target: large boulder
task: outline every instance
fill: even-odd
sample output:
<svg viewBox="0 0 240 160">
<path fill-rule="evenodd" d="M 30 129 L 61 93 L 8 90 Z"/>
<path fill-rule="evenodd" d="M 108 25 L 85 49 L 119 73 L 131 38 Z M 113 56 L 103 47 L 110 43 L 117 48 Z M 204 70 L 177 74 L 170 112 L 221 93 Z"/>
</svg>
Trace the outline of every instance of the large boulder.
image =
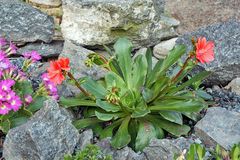
<svg viewBox="0 0 240 160">
<path fill-rule="evenodd" d="M 38 41 L 51 42 L 52 39 L 54 34 L 54 23 L 53 18 L 43 13 L 37 9 L 34 8 L 27 4 L 17 0 L 10 1 L 6 0 L 0 0 L 0 36 L 5 36 L 9 39 L 13 41 L 20 42 L 31 42 Z"/>
<path fill-rule="evenodd" d="M 235 112 L 226 110 L 226 109 L 219 107 L 211 107 L 213 108 L 209 108 L 204 118 L 198 122 L 195 126 L 195 129 L 196 135 L 200 137 L 204 142 L 207 146 L 213 147 L 217 144 L 221 145 L 224 149 L 229 150 L 234 144 L 238 144 L 240 141 L 240 113 Z"/>
<path fill-rule="evenodd" d="M 203 36 L 210 40 L 214 41 L 215 45 L 215 60 L 208 64 L 203 64 L 205 65 L 200 64 L 196 71 L 200 71 L 205 70 L 212 71 L 212 73 L 207 80 L 207 84 L 212 85 L 217 84 L 226 85 L 230 81 L 235 78 L 240 76 L 240 39 L 240 21 L 236 20 L 233 20 L 225 22 L 216 24 L 201 28 L 194 32 L 188 33 L 178 38 L 177 43 L 180 44 L 187 44 L 189 52 L 192 48 L 191 37 L 198 37 Z"/>
<path fill-rule="evenodd" d="M 11 129 L 8 133 L 5 140 L 3 148 L 3 155 L 6 160 L 59 160 L 63 159 L 64 154 L 68 153 L 71 154 L 74 150 L 74 148 L 77 143 L 79 139 L 79 135 L 78 131 L 72 124 L 72 117 L 69 112 L 64 109 L 59 107 L 56 101 L 48 100 L 43 108 L 39 111 L 26 123 L 18 127 Z"/>
<path fill-rule="evenodd" d="M 30 2 L 41 5 L 49 6 L 53 7 L 57 7 L 61 5 L 61 0 L 29 0 Z"/>
<path fill-rule="evenodd" d="M 238 0 L 166 0 L 166 4 L 165 11 L 181 22 L 177 29 L 178 33 L 182 34 L 187 32 L 191 32 L 194 31 L 200 27 L 226 21 L 232 18 L 236 18 L 240 20 L 240 9 L 239 11 L 240 1 Z"/>
<path fill-rule="evenodd" d="M 118 1 L 114 0 L 63 0 L 63 20 L 61 26 L 63 34 L 66 40 L 71 40 L 84 46 L 92 46 L 113 43 L 118 37 L 125 36 L 129 37 L 134 43 L 136 47 L 143 46 L 152 46 L 158 43 L 163 39 L 175 36 L 174 26 L 176 26 L 180 23 L 174 19 L 164 16 L 164 6 L 165 0 L 122 0 Z"/>
</svg>

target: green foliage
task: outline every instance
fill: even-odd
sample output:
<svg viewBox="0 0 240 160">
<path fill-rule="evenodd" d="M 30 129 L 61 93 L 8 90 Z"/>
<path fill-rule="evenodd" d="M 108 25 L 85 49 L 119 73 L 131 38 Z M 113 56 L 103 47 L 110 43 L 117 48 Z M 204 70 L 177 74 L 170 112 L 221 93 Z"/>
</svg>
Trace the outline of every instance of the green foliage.
<svg viewBox="0 0 240 160">
<path fill-rule="evenodd" d="M 207 157 L 206 154 L 206 149 L 202 146 L 199 144 L 192 144 L 190 147 L 190 148 L 187 153 L 183 153 L 178 157 L 174 159 L 179 160 L 210 160 L 214 159 L 219 160 L 239 160 L 240 158 L 240 144 L 235 144 L 230 151 L 225 151 L 223 148 L 222 150 L 218 144 L 213 152 L 212 150 L 211 156 Z"/>
<path fill-rule="evenodd" d="M 64 160 L 112 160 L 112 157 L 109 155 L 104 155 L 98 146 L 90 144 L 91 145 L 86 146 L 82 151 L 78 151 L 73 157 L 73 155 L 69 155 L 69 154 L 64 156 Z"/>
<path fill-rule="evenodd" d="M 152 54 L 149 49 L 145 54 L 139 55 L 134 58 L 131 57 L 132 45 L 130 41 L 124 38 L 120 38 L 114 46 L 115 51 L 108 50 L 112 57 L 108 60 L 104 57 L 90 55 L 87 61 L 88 65 L 91 66 L 91 62 L 108 69 L 109 71 L 103 79 L 96 81 L 88 77 L 81 81 L 82 87 L 92 96 L 79 98 L 63 99 L 60 102 L 63 106 L 68 107 L 84 106 L 84 118 L 74 122 L 74 125 L 79 129 L 87 127 L 98 128 L 97 133 L 102 139 L 108 136 L 112 136 L 112 146 L 116 148 L 121 148 L 129 144 L 137 151 L 141 151 L 146 146 L 152 138 L 163 138 L 166 131 L 174 136 L 187 135 L 191 128 L 183 123 L 183 117 L 185 116 L 191 119 L 196 120 L 200 111 L 208 106 L 203 97 L 197 95 L 197 90 L 191 89 L 192 84 L 203 80 L 210 73 L 205 71 L 194 76 L 184 82 L 182 80 L 187 78 L 187 75 L 196 64 L 196 59 L 190 58 L 186 60 L 187 67 L 181 67 L 182 63 L 180 59 L 186 51 L 186 47 L 182 45 L 178 45 L 171 50 L 169 54 L 164 60 L 160 60 L 153 67 L 152 58 Z"/>
</svg>

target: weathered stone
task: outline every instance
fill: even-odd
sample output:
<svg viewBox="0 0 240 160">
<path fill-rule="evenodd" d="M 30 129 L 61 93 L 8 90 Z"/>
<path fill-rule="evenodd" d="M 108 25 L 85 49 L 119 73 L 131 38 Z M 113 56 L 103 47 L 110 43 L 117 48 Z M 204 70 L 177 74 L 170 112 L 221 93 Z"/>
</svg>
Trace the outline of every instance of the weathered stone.
<svg viewBox="0 0 240 160">
<path fill-rule="evenodd" d="M 169 38 L 175 35 L 174 27 L 179 24 L 174 20 L 168 17 L 164 16 L 164 0 L 123 0 L 119 1 L 111 0 L 63 0 L 63 12 L 64 12 L 62 24 L 61 23 L 63 35 L 67 40 L 71 40 L 84 46 L 92 46 L 106 44 L 110 44 L 114 42 L 118 37 L 126 36 L 132 40 L 136 48 L 142 46 L 152 46 L 158 43 L 163 39 Z"/>
<path fill-rule="evenodd" d="M 146 147 L 143 151 L 144 155 L 148 158 L 145 159 L 150 160 L 172 160 L 174 159 L 174 155 L 179 155 L 185 149 L 189 148 L 190 145 L 189 140 L 186 139 L 182 137 L 181 137 L 177 139 L 157 139 L 151 140 L 151 141 L 148 147 Z"/>
<path fill-rule="evenodd" d="M 186 44 L 188 47 L 188 51 L 190 51 L 192 46 L 191 37 L 196 37 L 203 36 L 210 40 L 214 41 L 215 45 L 215 59 L 212 63 L 202 65 L 200 64 L 197 70 L 203 70 L 205 69 L 213 72 L 207 80 L 207 83 L 211 85 L 217 84 L 226 85 L 230 81 L 235 78 L 240 76 L 240 44 L 239 46 L 240 40 L 240 22 L 235 20 L 230 21 L 213 25 L 202 28 L 195 32 L 189 33 L 184 35 L 179 38 L 176 43 L 181 44 Z"/>
<path fill-rule="evenodd" d="M 74 150 L 75 145 L 79 139 L 79 135 L 78 131 L 72 124 L 72 117 L 68 111 L 58 106 L 57 102 L 52 100 L 45 101 L 45 106 L 39 111 L 26 123 L 18 127 L 11 129 L 8 133 L 5 140 L 4 145 L 3 155 L 6 160 L 59 160 L 63 159 L 64 154 L 68 153 L 71 154 Z"/>
<path fill-rule="evenodd" d="M 179 27 L 177 29 L 178 33 L 183 34 L 183 33 L 195 31 L 197 29 L 204 26 L 209 25 L 220 22 L 226 21 L 234 17 L 240 20 L 240 12 L 239 8 L 240 4 L 240 1 L 236 0 L 226 0 L 228 1 L 222 0 L 166 0 L 166 3 L 165 12 L 171 15 L 175 18 L 181 22 Z"/>
<path fill-rule="evenodd" d="M 204 118 L 198 122 L 195 126 L 195 130 L 196 134 L 200 137 L 207 146 L 214 146 L 217 144 L 221 145 L 224 148 L 228 150 L 229 149 L 235 144 L 240 142 L 240 113 L 235 112 L 231 111 L 227 111 L 226 109 L 219 107 L 211 107 L 213 108 L 209 108 Z"/>
<path fill-rule="evenodd" d="M 102 140 L 96 144 L 101 148 L 102 152 L 108 155 L 111 155 L 112 156 L 114 160 L 147 160 L 144 155 L 145 154 L 138 154 L 134 152 L 131 148 L 127 147 L 121 148 L 123 149 L 118 149 L 118 150 L 111 147 L 110 138 L 108 138 L 106 139 Z"/>
<path fill-rule="evenodd" d="M 234 79 L 226 86 L 224 87 L 227 89 L 231 89 L 231 91 L 236 93 L 236 94 L 240 95 L 240 78 L 236 78 Z"/>
<path fill-rule="evenodd" d="M 51 6 L 55 7 L 60 6 L 62 2 L 60 1 L 62 0 L 29 0 L 30 2 L 42 5 L 46 5 L 51 7 Z"/>
<path fill-rule="evenodd" d="M 17 54 L 22 55 L 23 53 L 35 50 L 36 51 L 44 58 L 57 57 L 62 53 L 63 47 L 63 41 L 52 41 L 52 42 L 48 44 L 46 43 L 30 43 L 23 47 L 19 48 L 18 52 L 17 53 Z"/>
<path fill-rule="evenodd" d="M 0 0 L 0 35 L 5 36 L 13 41 L 22 42 L 33 42 L 38 40 L 43 41 L 48 43 L 52 40 L 54 33 L 54 23 L 53 18 L 47 15 L 25 3 L 20 2 L 15 0 L 13 1 Z"/>
<path fill-rule="evenodd" d="M 70 64 L 72 70 L 74 74 L 75 78 L 78 78 L 86 76 L 90 76 L 94 78 L 94 79 L 98 79 L 104 76 L 105 70 L 101 69 L 97 66 L 94 66 L 90 68 L 85 65 L 85 60 L 87 59 L 87 55 L 91 53 L 95 53 L 93 51 L 86 49 L 80 46 L 74 44 L 69 41 L 66 40 L 64 44 L 63 53 L 59 56 L 63 57 L 67 57 L 69 58 L 71 63 Z"/>
<path fill-rule="evenodd" d="M 161 42 L 155 46 L 154 45 L 153 53 L 156 58 L 161 59 L 165 58 L 168 54 L 171 49 L 173 49 L 174 45 L 175 46 L 177 38 L 172 38 L 172 39 L 165 41 Z"/>
<path fill-rule="evenodd" d="M 91 143 L 93 139 L 93 132 L 90 128 L 89 130 L 87 130 L 81 133 L 80 136 L 79 141 L 76 148 L 78 150 L 83 150 L 87 145 L 91 144 Z"/>
</svg>

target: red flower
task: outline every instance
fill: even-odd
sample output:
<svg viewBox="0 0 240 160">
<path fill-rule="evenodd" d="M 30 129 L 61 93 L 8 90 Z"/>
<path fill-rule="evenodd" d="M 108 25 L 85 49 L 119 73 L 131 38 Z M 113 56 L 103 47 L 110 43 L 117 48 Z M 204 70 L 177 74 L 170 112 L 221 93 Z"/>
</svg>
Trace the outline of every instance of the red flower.
<svg viewBox="0 0 240 160">
<path fill-rule="evenodd" d="M 208 43 L 205 37 L 199 37 L 196 46 L 196 58 L 202 63 L 206 63 L 210 62 L 214 60 L 214 43 L 212 41 L 208 41 Z"/>
<path fill-rule="evenodd" d="M 56 84 L 61 84 L 65 79 L 64 74 L 63 76 L 63 71 L 69 71 L 70 69 L 69 63 L 69 59 L 67 58 L 60 58 L 60 59 L 56 61 L 51 61 L 50 63 L 50 67 L 46 70 L 48 70 L 48 76 L 50 81 Z"/>
</svg>

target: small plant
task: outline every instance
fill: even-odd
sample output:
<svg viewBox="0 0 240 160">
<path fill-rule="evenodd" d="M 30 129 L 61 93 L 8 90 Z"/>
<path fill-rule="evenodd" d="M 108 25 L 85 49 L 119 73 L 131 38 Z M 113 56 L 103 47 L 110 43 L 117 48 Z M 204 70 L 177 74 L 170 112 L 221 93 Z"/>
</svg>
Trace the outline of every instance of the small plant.
<svg viewBox="0 0 240 160">
<path fill-rule="evenodd" d="M 75 156 L 70 155 L 66 155 L 64 156 L 64 160 L 112 160 L 112 157 L 109 155 L 104 155 L 98 146 L 90 144 L 91 145 L 86 146 L 82 151 L 78 151 Z"/>
<path fill-rule="evenodd" d="M 40 60 L 41 56 L 35 51 L 23 53 L 24 60 L 22 68 L 19 68 L 10 61 L 9 57 L 17 52 L 17 48 L 12 42 L 8 42 L 3 38 L 0 37 L 0 129 L 5 133 L 7 133 L 9 129 L 17 126 L 26 122 L 36 111 L 40 109 L 44 100 L 49 96 L 53 96 L 54 98 L 58 98 L 56 87 L 54 83 L 50 82 L 46 76 L 46 72 L 43 76 L 43 82 L 39 85 L 38 89 L 34 90 L 31 83 L 28 79 L 28 71 L 31 66 L 36 62 Z"/>
<path fill-rule="evenodd" d="M 51 62 L 48 71 L 49 79 L 56 84 L 61 84 L 67 75 L 71 82 L 75 84 L 83 93 L 74 98 L 61 98 L 60 103 L 67 108 L 82 106 L 84 107 L 84 118 L 73 122 L 77 129 L 82 129 L 88 127 L 93 128 L 95 132 L 99 134 L 101 138 L 112 137 L 111 145 L 116 148 L 121 148 L 129 144 L 133 148 L 137 151 L 141 151 L 149 142 L 153 138 L 163 138 L 165 133 L 167 132 L 174 136 L 187 135 L 191 128 L 183 123 L 183 115 L 196 121 L 198 113 L 204 108 L 207 108 L 207 104 L 201 95 L 191 88 L 191 85 L 202 80 L 210 74 L 207 71 L 201 72 L 184 82 L 188 74 L 198 62 L 204 63 L 212 61 L 214 58 L 213 50 L 214 46 L 213 42 L 207 42 L 205 38 L 199 38 L 197 43 L 193 40 L 193 49 L 188 55 L 185 61 L 182 64 L 181 59 L 187 48 L 183 45 L 177 45 L 164 60 L 160 60 L 153 67 L 152 58 L 152 54 L 149 49 L 144 55 L 139 55 L 135 58 L 131 58 L 132 45 L 130 41 L 124 38 L 120 38 L 114 46 L 114 52 L 107 48 L 111 57 L 108 59 L 97 54 L 90 54 L 85 64 L 90 67 L 94 64 L 98 65 L 108 70 L 104 78 L 97 81 L 87 77 L 76 80 L 70 71 L 69 59 L 64 58 Z"/>
<path fill-rule="evenodd" d="M 206 149 L 202 146 L 199 144 L 192 144 L 188 152 L 187 153 L 185 149 L 183 152 L 176 160 L 204 160 L 208 159 L 210 160 L 214 159 L 219 160 L 239 160 L 240 158 L 240 144 L 236 144 L 232 147 L 231 151 L 226 151 L 223 149 L 221 149 L 219 145 L 217 145 L 215 151 L 211 152 L 212 156 L 208 157 L 206 157 Z"/>
</svg>

